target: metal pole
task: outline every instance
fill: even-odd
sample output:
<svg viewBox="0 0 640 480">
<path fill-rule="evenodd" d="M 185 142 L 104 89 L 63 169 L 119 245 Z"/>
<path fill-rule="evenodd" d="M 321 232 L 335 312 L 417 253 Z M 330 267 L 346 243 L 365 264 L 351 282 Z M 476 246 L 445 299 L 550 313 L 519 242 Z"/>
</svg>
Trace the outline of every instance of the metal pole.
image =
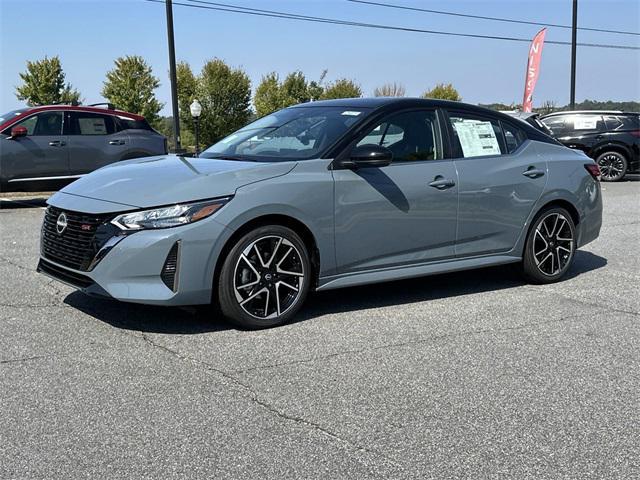
<svg viewBox="0 0 640 480">
<path fill-rule="evenodd" d="M 575 100 L 576 78 L 576 59 L 577 37 L 577 20 L 578 0 L 573 0 L 572 34 L 571 57 L 571 76 L 570 99 L 570 107 L 572 110 L 575 109 Z"/>
<path fill-rule="evenodd" d="M 194 120 L 195 126 L 195 157 L 199 157 L 200 150 L 199 149 L 199 118 L 195 118 Z"/>
<path fill-rule="evenodd" d="M 167 33 L 168 37 L 169 60 L 170 74 L 172 108 L 174 132 L 175 144 L 175 153 L 182 153 L 181 140 L 180 136 L 179 115 L 177 89 L 177 84 L 175 52 L 173 25 L 172 2 L 171 0 L 166 0 Z"/>
</svg>

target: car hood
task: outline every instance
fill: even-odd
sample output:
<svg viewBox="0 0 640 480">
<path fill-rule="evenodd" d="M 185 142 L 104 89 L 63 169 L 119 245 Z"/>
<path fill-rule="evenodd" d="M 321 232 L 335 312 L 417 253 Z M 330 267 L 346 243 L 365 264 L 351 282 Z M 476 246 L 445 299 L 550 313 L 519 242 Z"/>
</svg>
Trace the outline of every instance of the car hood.
<svg viewBox="0 0 640 480">
<path fill-rule="evenodd" d="M 172 155 L 148 157 L 112 164 L 95 171 L 75 181 L 63 189 L 61 193 L 109 202 L 131 207 L 146 208 L 234 194 L 237 189 L 245 185 L 286 174 L 294 168 L 295 162 L 274 163 L 196 158 L 188 158 Z"/>
</svg>

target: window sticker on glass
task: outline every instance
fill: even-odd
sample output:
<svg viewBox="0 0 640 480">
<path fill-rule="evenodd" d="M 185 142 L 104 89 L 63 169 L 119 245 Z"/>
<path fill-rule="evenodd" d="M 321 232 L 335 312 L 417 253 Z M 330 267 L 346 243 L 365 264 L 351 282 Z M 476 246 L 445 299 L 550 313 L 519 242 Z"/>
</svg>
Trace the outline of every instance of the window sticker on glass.
<svg viewBox="0 0 640 480">
<path fill-rule="evenodd" d="M 574 119 L 574 130 L 595 130 L 597 125 L 597 121 L 599 120 L 599 116 L 576 116 Z"/>
<path fill-rule="evenodd" d="M 453 124 L 458 136 L 463 152 L 464 157 L 470 157 L 488 155 L 498 155 L 501 153 L 497 138 L 491 122 L 475 121 L 462 121 Z"/>
<path fill-rule="evenodd" d="M 357 111 L 344 111 L 340 114 L 342 115 L 349 116 L 356 116 L 360 115 L 361 112 Z"/>
<path fill-rule="evenodd" d="M 88 118 L 79 118 L 78 123 L 81 135 L 106 135 L 107 133 L 105 121 L 103 118 L 96 118 L 90 117 Z"/>
</svg>

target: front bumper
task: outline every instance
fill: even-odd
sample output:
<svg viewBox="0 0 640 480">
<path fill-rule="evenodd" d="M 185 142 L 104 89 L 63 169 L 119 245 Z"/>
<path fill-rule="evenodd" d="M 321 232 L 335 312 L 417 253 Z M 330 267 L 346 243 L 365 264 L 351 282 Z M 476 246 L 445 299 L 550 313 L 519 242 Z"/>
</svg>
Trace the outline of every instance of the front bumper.
<svg viewBox="0 0 640 480">
<path fill-rule="evenodd" d="M 38 271 L 91 295 L 110 297 L 123 301 L 139 303 L 165 305 L 193 305 L 210 303 L 216 261 L 224 244 L 233 232 L 213 218 L 208 218 L 199 222 L 178 227 L 158 230 L 144 230 L 126 236 L 111 248 L 101 261 L 90 271 L 75 270 L 45 258 L 41 258 L 38 267 Z M 168 287 L 161 277 L 162 270 L 168 255 L 172 248 L 179 240 L 180 252 L 175 291 Z"/>
</svg>

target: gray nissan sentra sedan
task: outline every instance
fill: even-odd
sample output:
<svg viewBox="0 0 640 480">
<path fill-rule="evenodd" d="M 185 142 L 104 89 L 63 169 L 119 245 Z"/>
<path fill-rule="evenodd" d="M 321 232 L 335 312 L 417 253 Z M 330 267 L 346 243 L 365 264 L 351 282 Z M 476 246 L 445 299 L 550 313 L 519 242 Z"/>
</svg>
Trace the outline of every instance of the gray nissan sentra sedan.
<svg viewBox="0 0 640 480">
<path fill-rule="evenodd" d="M 116 163 L 95 171 L 50 197 L 42 229 L 39 271 L 85 292 L 129 302 L 166 305 L 215 304 L 229 320 L 245 329 L 283 324 L 297 313 L 310 289 L 323 290 L 501 264 L 519 263 L 526 278 L 535 283 L 556 282 L 569 270 L 576 249 L 597 238 L 601 225 L 602 205 L 598 166 L 583 153 L 568 149 L 536 129 L 507 115 L 462 103 L 419 99 L 376 98 L 324 101 L 298 105 L 264 117 L 221 140 L 196 159 L 165 155 Z"/>
</svg>

